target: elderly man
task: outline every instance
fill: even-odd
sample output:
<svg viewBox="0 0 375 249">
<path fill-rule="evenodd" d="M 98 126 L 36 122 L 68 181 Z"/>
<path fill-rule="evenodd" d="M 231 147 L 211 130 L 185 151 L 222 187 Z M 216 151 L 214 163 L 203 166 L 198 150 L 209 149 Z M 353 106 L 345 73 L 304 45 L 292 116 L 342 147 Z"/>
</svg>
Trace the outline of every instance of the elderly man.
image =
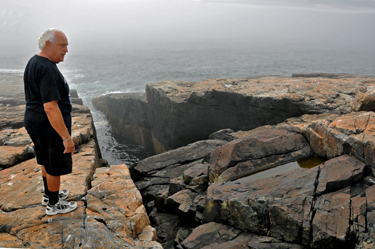
<svg viewBox="0 0 375 249">
<path fill-rule="evenodd" d="M 66 36 L 62 31 L 55 29 L 49 29 L 43 33 L 39 39 L 39 47 L 41 51 L 30 59 L 26 66 L 24 74 L 24 84 L 26 103 L 26 108 L 24 121 L 25 127 L 33 142 L 37 161 L 38 164 L 42 165 L 42 173 L 45 192 L 42 198 L 42 204 L 46 206 L 46 215 L 52 215 L 71 212 L 77 208 L 77 203 L 65 201 L 69 194 L 68 190 L 60 190 L 60 183 L 61 175 L 72 173 L 72 156 L 75 150 L 75 145 L 71 137 L 71 112 L 72 108 L 69 91 L 69 87 L 65 79 L 59 70 L 56 64 L 63 61 L 65 55 L 68 51 L 68 42 Z"/>
</svg>

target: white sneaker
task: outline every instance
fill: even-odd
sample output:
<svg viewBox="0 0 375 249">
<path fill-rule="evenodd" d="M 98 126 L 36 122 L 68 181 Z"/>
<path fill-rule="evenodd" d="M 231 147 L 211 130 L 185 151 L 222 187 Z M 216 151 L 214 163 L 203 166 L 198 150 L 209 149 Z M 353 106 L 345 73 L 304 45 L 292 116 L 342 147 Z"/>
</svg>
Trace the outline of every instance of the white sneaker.
<svg viewBox="0 0 375 249">
<path fill-rule="evenodd" d="M 47 204 L 46 213 L 48 215 L 52 215 L 66 213 L 73 211 L 78 207 L 76 206 L 78 206 L 76 202 L 70 202 L 59 199 L 59 201 L 54 205 Z"/>
<path fill-rule="evenodd" d="M 59 191 L 59 199 L 65 200 L 69 195 L 69 190 L 65 189 Z M 49 201 L 49 196 L 45 194 L 44 194 L 42 198 L 42 202 L 40 203 L 44 206 L 48 206 L 47 205 Z"/>
</svg>

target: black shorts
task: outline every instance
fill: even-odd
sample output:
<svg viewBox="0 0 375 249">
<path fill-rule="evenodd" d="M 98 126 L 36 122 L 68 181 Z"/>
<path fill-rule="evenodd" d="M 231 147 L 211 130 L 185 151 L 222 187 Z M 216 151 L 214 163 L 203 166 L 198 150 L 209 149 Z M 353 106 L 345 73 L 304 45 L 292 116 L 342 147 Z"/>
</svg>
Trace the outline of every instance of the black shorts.
<svg viewBox="0 0 375 249">
<path fill-rule="evenodd" d="M 37 163 L 44 166 L 48 174 L 54 176 L 59 176 L 68 174 L 72 173 L 72 160 L 71 153 L 64 154 L 63 152 L 65 149 L 62 139 L 58 136 L 40 136 L 29 134 L 34 144 L 34 149 L 37 161 Z"/>
</svg>

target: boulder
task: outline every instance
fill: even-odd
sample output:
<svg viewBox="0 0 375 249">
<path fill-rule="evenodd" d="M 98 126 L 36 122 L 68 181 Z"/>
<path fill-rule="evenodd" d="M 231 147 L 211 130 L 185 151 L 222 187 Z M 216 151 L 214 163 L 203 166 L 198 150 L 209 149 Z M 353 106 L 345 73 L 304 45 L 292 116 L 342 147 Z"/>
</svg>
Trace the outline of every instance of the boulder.
<svg viewBox="0 0 375 249">
<path fill-rule="evenodd" d="M 210 158 L 209 177 L 211 183 L 218 181 L 229 181 L 252 173 L 288 163 L 313 155 L 314 153 L 307 142 L 303 135 L 298 132 L 298 129 L 291 127 L 282 127 L 280 128 L 271 128 L 265 131 L 261 132 L 239 139 L 234 140 L 224 145 L 217 148 L 212 154 Z"/>
<path fill-rule="evenodd" d="M 314 121 L 302 128 L 302 132 L 309 142 L 310 145 L 316 154 L 323 157 L 332 158 L 345 154 L 351 154 L 369 166 L 374 174 L 375 170 L 375 161 L 373 156 L 375 147 L 374 135 L 375 129 L 374 120 L 375 122 L 375 114 L 372 112 L 360 112 L 342 115 L 333 119 L 321 119 Z"/>
<path fill-rule="evenodd" d="M 83 100 L 79 98 L 77 91 L 73 89 L 70 89 L 70 96 L 72 103 L 80 105 L 83 105 Z"/>
<path fill-rule="evenodd" d="M 356 90 L 356 94 L 354 99 L 351 105 L 353 109 L 354 110 L 358 112 L 359 111 L 374 111 L 375 109 L 374 105 L 375 103 L 375 87 L 373 86 L 358 86 Z"/>
<path fill-rule="evenodd" d="M 168 197 L 166 205 L 167 205 L 166 210 L 171 210 L 172 212 L 176 210 L 180 217 L 186 218 L 190 218 L 190 217 L 194 218 L 195 214 L 195 213 L 191 211 L 191 205 L 192 207 L 194 201 L 197 194 L 192 191 L 188 189 L 184 189 Z"/>
<path fill-rule="evenodd" d="M 373 248 L 375 245 L 375 196 L 374 198 L 375 192 L 375 185 L 374 185 L 367 189 L 364 195 L 358 198 L 353 199 L 352 203 L 356 201 L 354 205 L 352 205 L 352 210 L 354 225 L 354 233 L 358 239 L 355 249 L 369 248 Z"/>
<path fill-rule="evenodd" d="M 194 179 L 199 177 L 201 176 L 208 175 L 208 164 L 201 163 L 197 163 L 183 172 L 183 177 L 184 181 L 186 184 L 190 184 Z"/>
<path fill-rule="evenodd" d="M 233 240 L 242 232 L 239 230 L 219 223 L 211 222 L 200 226 L 193 230 L 193 232 L 183 241 L 182 246 L 183 248 L 187 249 L 191 248 L 192 249 L 204 248 L 210 245 L 214 242 L 216 246 L 211 248 L 224 248 L 222 247 L 217 247 L 222 243 L 227 242 Z M 249 240 L 252 238 L 250 236 Z"/>
<path fill-rule="evenodd" d="M 192 232 L 192 229 L 189 227 L 185 227 L 187 226 L 179 228 L 178 232 L 177 232 L 174 245 L 175 245 L 175 248 L 180 248 L 182 247 L 181 244 Z"/>
<path fill-rule="evenodd" d="M 174 241 L 178 232 L 180 228 L 180 223 L 178 215 L 165 213 L 158 213 L 155 208 L 149 215 L 151 221 L 157 229 L 156 228 L 157 239 L 162 245 L 164 249 L 174 248 Z"/>
<path fill-rule="evenodd" d="M 209 155 L 215 148 L 221 145 L 225 144 L 225 142 L 221 140 L 206 140 L 202 141 L 199 141 L 177 149 L 169 151 L 159 155 L 152 156 L 142 160 L 135 166 L 133 175 L 138 176 L 144 176 L 153 174 L 166 168 L 171 165 L 180 164 L 185 164 L 196 160 L 203 159 Z"/>
</svg>

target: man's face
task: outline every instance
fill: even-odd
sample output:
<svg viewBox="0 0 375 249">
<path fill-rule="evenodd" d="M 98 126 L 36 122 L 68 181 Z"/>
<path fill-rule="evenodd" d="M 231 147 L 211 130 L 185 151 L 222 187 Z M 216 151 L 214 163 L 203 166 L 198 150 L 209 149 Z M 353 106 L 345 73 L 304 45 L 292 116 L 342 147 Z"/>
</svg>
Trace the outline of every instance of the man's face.
<svg viewBox="0 0 375 249">
<path fill-rule="evenodd" d="M 52 61 L 57 64 L 58 63 L 64 61 L 64 57 L 68 50 L 67 45 L 68 47 L 68 42 L 66 37 L 63 33 L 57 32 L 55 34 L 55 41 L 52 43 L 51 44 L 48 40 L 47 43 L 48 47 L 49 45 L 49 54 L 48 58 Z"/>
</svg>

